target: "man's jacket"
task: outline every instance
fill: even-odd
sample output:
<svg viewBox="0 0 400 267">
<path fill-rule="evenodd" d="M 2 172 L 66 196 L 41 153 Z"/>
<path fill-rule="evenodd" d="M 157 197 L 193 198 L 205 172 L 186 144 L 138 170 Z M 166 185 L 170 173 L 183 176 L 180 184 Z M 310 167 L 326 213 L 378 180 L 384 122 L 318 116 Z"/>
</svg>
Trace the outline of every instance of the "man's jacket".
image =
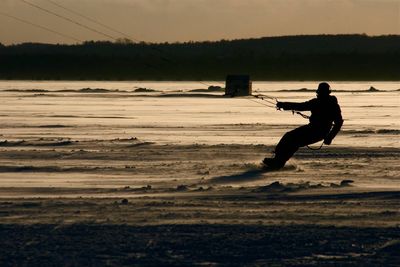
<svg viewBox="0 0 400 267">
<path fill-rule="evenodd" d="M 286 102 L 278 102 L 278 108 L 281 108 L 285 110 L 308 111 L 311 111 L 311 115 L 309 119 L 310 125 L 314 127 L 327 132 L 325 139 L 332 140 L 337 134 L 340 130 L 343 123 L 342 115 L 341 114 L 341 110 L 336 97 L 334 96 L 327 96 L 325 97 L 315 98 L 311 100 L 304 102 L 300 103 Z M 334 124 L 332 128 L 333 122 Z"/>
</svg>

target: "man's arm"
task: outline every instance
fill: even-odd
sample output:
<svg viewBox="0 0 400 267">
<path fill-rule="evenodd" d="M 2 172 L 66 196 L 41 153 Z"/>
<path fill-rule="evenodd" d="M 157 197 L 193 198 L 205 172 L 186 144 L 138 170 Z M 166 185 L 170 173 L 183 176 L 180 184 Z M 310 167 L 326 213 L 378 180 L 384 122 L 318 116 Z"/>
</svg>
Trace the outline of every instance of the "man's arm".
<svg viewBox="0 0 400 267">
<path fill-rule="evenodd" d="M 312 106 L 313 100 L 309 100 L 311 101 L 301 102 L 303 103 L 287 102 L 278 102 L 277 104 L 277 108 L 279 109 L 290 110 L 303 111 L 307 111 L 311 110 Z"/>
<path fill-rule="evenodd" d="M 331 130 L 328 134 L 324 139 L 324 144 L 329 145 L 330 145 L 332 141 L 340 130 L 343 124 L 343 119 L 341 113 L 341 111 L 339 105 L 337 107 L 337 113 L 334 119 L 334 125 Z"/>
</svg>

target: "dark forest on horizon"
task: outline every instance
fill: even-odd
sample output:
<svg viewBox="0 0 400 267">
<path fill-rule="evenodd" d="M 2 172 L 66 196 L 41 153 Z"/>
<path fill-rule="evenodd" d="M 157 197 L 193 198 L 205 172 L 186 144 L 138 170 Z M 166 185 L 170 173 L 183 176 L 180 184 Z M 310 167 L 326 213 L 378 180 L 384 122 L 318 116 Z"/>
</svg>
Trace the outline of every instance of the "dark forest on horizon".
<svg viewBox="0 0 400 267">
<path fill-rule="evenodd" d="M 0 44 L 0 79 L 7 80 L 19 79 L 24 80 L 185 80 L 224 80 L 227 74 L 250 74 L 253 80 L 400 80 L 400 35 L 378 36 L 374 37 L 363 35 L 305 35 L 301 36 L 268 37 L 256 39 L 224 40 L 218 41 L 175 43 L 132 43 L 127 40 L 116 42 L 97 42 L 91 41 L 74 45 L 27 43 L 6 46 Z"/>
</svg>

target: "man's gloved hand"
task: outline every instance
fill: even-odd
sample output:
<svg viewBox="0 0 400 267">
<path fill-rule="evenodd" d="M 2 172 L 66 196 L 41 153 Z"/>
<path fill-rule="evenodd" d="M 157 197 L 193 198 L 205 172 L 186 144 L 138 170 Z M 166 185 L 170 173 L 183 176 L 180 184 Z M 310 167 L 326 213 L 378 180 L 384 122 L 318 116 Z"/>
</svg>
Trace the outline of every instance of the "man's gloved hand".
<svg viewBox="0 0 400 267">
<path fill-rule="evenodd" d="M 332 139 L 331 139 L 327 137 L 324 139 L 324 144 L 326 145 L 330 145 L 332 143 Z"/>
</svg>

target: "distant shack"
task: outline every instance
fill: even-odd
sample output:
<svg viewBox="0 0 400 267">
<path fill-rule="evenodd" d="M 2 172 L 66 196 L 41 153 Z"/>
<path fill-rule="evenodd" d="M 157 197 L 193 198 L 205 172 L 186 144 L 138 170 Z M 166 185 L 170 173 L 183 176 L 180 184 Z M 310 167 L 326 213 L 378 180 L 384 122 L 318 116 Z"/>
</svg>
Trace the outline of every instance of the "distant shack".
<svg viewBox="0 0 400 267">
<path fill-rule="evenodd" d="M 226 78 L 225 95 L 232 96 L 232 97 L 239 96 L 248 96 L 252 94 L 252 83 L 249 75 L 228 75 Z"/>
</svg>

